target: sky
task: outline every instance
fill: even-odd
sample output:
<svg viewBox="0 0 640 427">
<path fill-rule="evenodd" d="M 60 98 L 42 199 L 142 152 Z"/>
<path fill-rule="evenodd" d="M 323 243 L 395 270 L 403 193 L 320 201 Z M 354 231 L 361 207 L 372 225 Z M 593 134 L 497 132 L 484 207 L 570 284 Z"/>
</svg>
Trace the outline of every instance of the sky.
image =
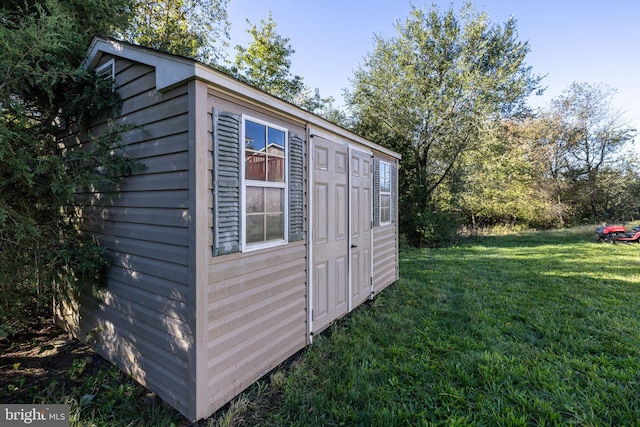
<svg viewBox="0 0 640 427">
<path fill-rule="evenodd" d="M 640 0 L 474 0 L 473 4 L 476 11 L 486 11 L 493 23 L 505 23 L 511 16 L 516 19 L 519 40 L 528 42 L 531 49 L 525 60 L 535 74 L 545 76 L 541 85 L 546 88 L 544 95 L 530 98 L 529 104 L 534 107 L 543 106 L 562 93 L 573 82 L 604 83 L 619 91 L 614 99 L 614 106 L 622 111 L 629 124 L 640 131 Z M 259 25 L 271 12 L 278 34 L 289 39 L 295 53 L 291 56 L 293 74 L 301 76 L 308 87 L 319 89 L 322 97 L 333 96 L 336 106 L 343 106 L 343 90 L 351 87 L 351 80 L 356 69 L 363 64 L 363 58 L 374 50 L 374 35 L 389 38 L 396 35 L 395 23 L 405 21 L 414 5 L 428 10 L 433 2 L 417 0 L 230 0 L 227 9 L 231 25 L 231 46 L 240 45 L 247 47 L 252 37 L 246 32 L 249 27 L 246 20 Z M 447 10 L 451 5 L 458 12 L 463 4 L 462 0 L 449 1 L 433 0 L 441 12 Z M 640 154 L 640 137 L 634 147 Z"/>
</svg>

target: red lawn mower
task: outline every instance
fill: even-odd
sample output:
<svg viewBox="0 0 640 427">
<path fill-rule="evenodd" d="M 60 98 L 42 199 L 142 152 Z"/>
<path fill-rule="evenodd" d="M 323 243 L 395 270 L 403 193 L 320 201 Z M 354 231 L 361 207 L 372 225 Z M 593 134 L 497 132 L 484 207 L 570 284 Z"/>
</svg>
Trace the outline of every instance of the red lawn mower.
<svg viewBox="0 0 640 427">
<path fill-rule="evenodd" d="M 629 233 L 624 225 L 614 225 L 610 226 L 602 226 L 595 229 L 599 240 L 609 243 L 631 243 L 635 242 L 640 243 L 640 226 L 633 227 Z"/>
</svg>

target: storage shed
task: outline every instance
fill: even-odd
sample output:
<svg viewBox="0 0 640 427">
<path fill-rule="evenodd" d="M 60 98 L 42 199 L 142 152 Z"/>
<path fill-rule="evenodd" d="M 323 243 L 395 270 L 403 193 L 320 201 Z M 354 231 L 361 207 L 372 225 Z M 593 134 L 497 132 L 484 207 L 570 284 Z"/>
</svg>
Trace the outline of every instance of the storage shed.
<svg viewBox="0 0 640 427">
<path fill-rule="evenodd" d="M 117 193 L 92 193 L 93 204 L 84 211 L 89 229 L 107 249 L 109 267 L 107 288 L 99 301 L 57 305 L 57 322 L 157 394 L 192 421 L 209 416 L 266 373 L 312 342 L 313 336 L 398 279 L 397 177 L 398 155 L 336 125 L 196 61 L 111 39 L 95 38 L 89 48 L 87 66 L 115 79 L 115 88 L 123 102 L 118 122 L 141 125 L 123 135 L 124 150 L 147 167 L 124 178 Z M 67 147 L 87 146 L 88 139 L 82 134 L 67 135 Z M 95 123 L 96 131 L 105 123 Z"/>
</svg>

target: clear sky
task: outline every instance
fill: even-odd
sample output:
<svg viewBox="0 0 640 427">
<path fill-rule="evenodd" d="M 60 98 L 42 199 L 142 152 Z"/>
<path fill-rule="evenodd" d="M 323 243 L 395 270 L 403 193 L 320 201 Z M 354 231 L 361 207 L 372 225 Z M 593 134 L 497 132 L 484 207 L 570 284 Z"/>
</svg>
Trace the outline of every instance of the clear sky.
<svg viewBox="0 0 640 427">
<path fill-rule="evenodd" d="M 472 2 L 476 10 L 487 12 L 494 23 L 504 23 L 512 16 L 516 18 L 519 39 L 529 42 L 531 50 L 526 60 L 535 74 L 547 75 L 541 84 L 547 88 L 544 96 L 530 98 L 530 106 L 542 106 L 560 94 L 573 82 L 605 83 L 617 89 L 616 106 L 624 110 L 629 123 L 640 131 L 640 0 L 477 0 Z M 228 11 L 231 27 L 231 45 L 247 46 L 251 38 L 245 31 L 249 28 L 246 19 L 258 25 L 271 12 L 278 34 L 289 38 L 295 53 L 292 58 L 292 72 L 302 77 L 311 89 L 319 88 L 321 96 L 333 96 L 338 106 L 342 105 L 343 89 L 351 87 L 350 80 L 366 54 L 373 51 L 375 33 L 387 38 L 396 34 L 394 23 L 398 20 L 404 22 L 413 5 L 430 8 L 431 1 L 385 0 L 229 0 Z M 442 12 L 452 5 L 458 12 L 464 1 L 434 0 Z M 640 137 L 635 149 L 640 152 Z"/>
</svg>

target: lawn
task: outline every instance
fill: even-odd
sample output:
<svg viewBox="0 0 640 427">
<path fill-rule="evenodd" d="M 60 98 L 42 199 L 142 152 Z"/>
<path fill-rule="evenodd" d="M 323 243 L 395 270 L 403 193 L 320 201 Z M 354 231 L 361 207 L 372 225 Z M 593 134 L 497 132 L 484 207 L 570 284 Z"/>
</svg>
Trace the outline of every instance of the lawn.
<svg viewBox="0 0 640 427">
<path fill-rule="evenodd" d="M 313 344 L 236 398 L 229 407 L 197 425 L 204 426 L 333 426 L 371 426 L 470 425 L 474 426 L 563 425 L 589 426 L 610 425 L 639 425 L 640 413 L 640 244 L 598 244 L 591 228 L 485 237 L 443 249 L 401 250 L 401 280 L 315 338 Z M 186 425 L 185 419 L 106 363 L 85 365 L 86 356 L 78 356 L 61 379 L 27 388 L 17 378 L 10 383 L 1 400 L 17 396 L 47 403 L 71 402 L 73 425 Z"/>
<path fill-rule="evenodd" d="M 592 228 L 482 238 L 456 247 L 434 250 L 406 250 L 401 253 L 401 281 L 333 326 L 290 366 L 274 373 L 240 397 L 226 416 L 237 424 L 252 425 L 485 425 L 489 426 L 548 425 L 638 425 L 640 415 L 640 245 L 596 243 Z"/>
</svg>

